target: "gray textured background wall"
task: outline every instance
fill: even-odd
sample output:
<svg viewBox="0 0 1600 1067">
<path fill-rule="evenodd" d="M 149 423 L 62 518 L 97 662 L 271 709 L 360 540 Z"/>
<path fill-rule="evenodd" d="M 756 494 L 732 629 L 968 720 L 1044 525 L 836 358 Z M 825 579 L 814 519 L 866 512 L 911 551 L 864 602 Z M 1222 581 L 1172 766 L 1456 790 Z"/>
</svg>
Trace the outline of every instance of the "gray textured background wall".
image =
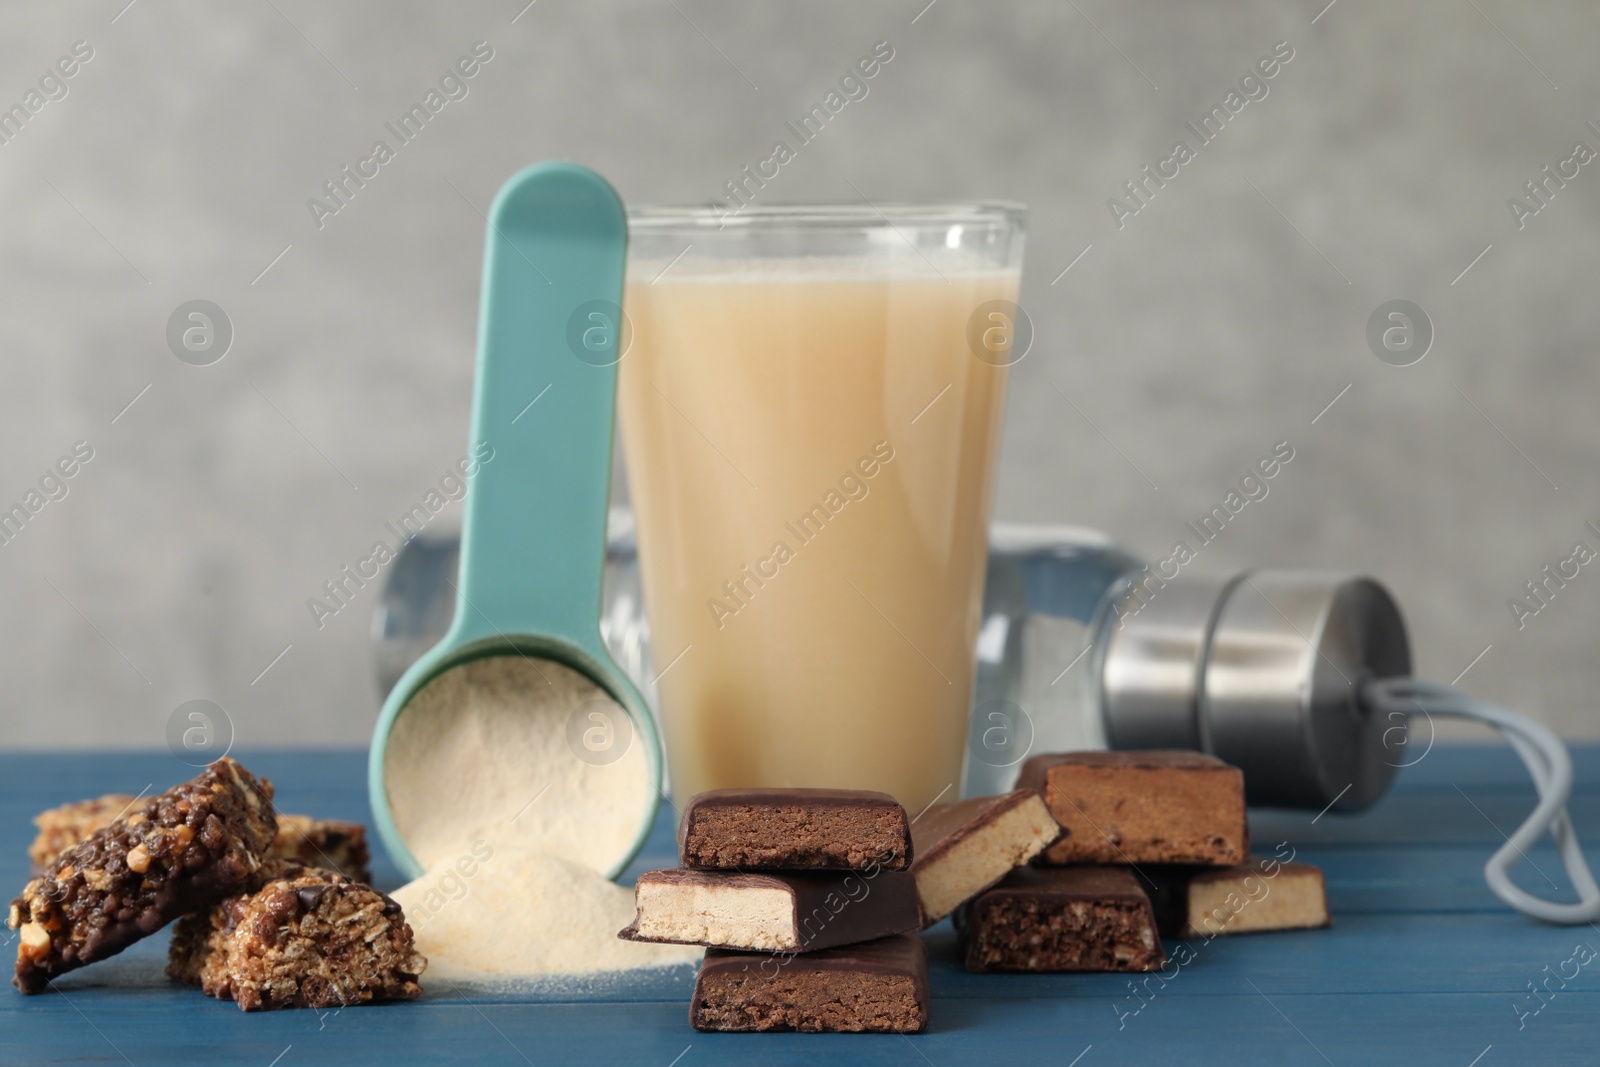
<svg viewBox="0 0 1600 1067">
<path fill-rule="evenodd" d="M 297 0 L 212 4 L 100 0 L 8 6 L 0 16 L 0 104 L 18 102 L 80 40 L 94 54 L 0 151 L 0 505 L 20 503 L 50 465 L 87 440 L 94 456 L 0 553 L 0 745 L 159 745 L 174 707 L 204 697 L 229 710 L 242 743 L 364 742 L 377 712 L 366 641 L 371 590 L 317 631 L 305 603 L 464 452 L 483 218 L 498 183 L 528 161 L 567 156 L 600 168 L 630 201 L 704 202 L 880 39 L 895 58 L 763 196 L 799 200 L 1013 198 L 1033 205 L 1025 293 L 1038 341 L 1015 375 L 997 504 L 1000 517 L 1100 525 L 1143 553 L 1160 554 L 1277 440 L 1291 441 L 1297 458 L 1195 565 L 1218 571 L 1259 563 L 1357 567 L 1387 578 L 1409 610 L 1421 672 L 1474 690 L 1535 712 L 1570 735 L 1598 736 L 1600 568 L 1588 566 L 1520 629 L 1506 601 L 1600 524 L 1596 264 L 1600 167 L 1586 166 L 1519 230 L 1506 201 L 1581 140 L 1600 150 L 1600 19 L 1592 4 L 1322 0 L 1196 5 L 1026 2 L 749 5 L 709 0 L 320 5 Z M 494 56 L 413 142 L 319 229 L 305 203 L 480 40 Z M 1295 57 L 1180 174 L 1119 229 L 1106 201 L 1158 158 L 1280 40 Z M 1437 333 L 1426 359 L 1403 368 L 1379 361 L 1363 336 L 1370 313 L 1396 297 L 1425 308 Z M 205 368 L 179 362 L 164 337 L 172 310 L 197 297 L 222 306 L 235 330 L 227 357 Z"/>
</svg>

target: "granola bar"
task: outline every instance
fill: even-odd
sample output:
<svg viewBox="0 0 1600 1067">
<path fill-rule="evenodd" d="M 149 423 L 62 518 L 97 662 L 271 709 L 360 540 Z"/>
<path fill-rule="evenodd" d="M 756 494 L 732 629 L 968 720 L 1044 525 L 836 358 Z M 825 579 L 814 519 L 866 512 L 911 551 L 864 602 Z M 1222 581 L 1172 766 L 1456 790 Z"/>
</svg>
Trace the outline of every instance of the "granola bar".
<svg viewBox="0 0 1600 1067">
<path fill-rule="evenodd" d="M 28 850 L 34 873 L 41 873 L 50 868 L 61 855 L 130 810 L 137 798 L 126 794 L 109 794 L 101 797 L 69 803 L 43 812 L 32 820 L 40 832 Z"/>
<path fill-rule="evenodd" d="M 24 993 L 40 993 L 54 977 L 117 953 L 184 914 L 247 886 L 255 875 L 276 832 L 271 783 L 258 779 L 230 758 L 211 763 L 199 776 L 139 805 L 58 858 L 45 873 L 31 880 L 10 906 L 7 924 L 20 933 L 14 985 Z"/>
<path fill-rule="evenodd" d="M 278 813 L 278 832 L 268 852 L 272 857 L 299 864 L 335 870 L 356 881 L 370 882 L 369 855 L 364 826 L 355 823 Z M 40 832 L 28 851 L 36 874 L 45 872 L 62 854 L 131 809 L 137 798 L 124 794 L 110 794 L 102 797 L 74 802 L 40 813 L 33 820 Z"/>
<path fill-rule="evenodd" d="M 167 972 L 173 979 L 199 985 L 209 996 L 236 1001 L 243 1011 L 295 1007 L 325 1008 L 350 1006 L 378 1000 L 415 998 L 422 992 L 418 979 L 428 962 L 415 951 L 412 932 L 398 903 L 380 892 L 329 870 L 283 865 L 278 876 L 254 892 L 232 896 L 210 908 L 184 917 L 174 929 Z"/>
<path fill-rule="evenodd" d="M 304 816 L 279 813 L 277 835 L 270 849 L 271 857 L 290 863 L 332 870 L 356 882 L 370 883 L 369 855 L 364 826 L 358 823 L 317 819 Z"/>
</svg>

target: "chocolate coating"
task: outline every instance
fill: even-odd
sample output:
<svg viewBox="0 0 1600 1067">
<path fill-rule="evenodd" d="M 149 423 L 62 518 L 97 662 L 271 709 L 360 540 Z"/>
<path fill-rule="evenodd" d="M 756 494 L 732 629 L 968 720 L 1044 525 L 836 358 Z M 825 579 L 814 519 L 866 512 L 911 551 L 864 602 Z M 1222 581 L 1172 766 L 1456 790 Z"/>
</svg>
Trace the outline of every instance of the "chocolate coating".
<svg viewBox="0 0 1600 1067">
<path fill-rule="evenodd" d="M 946 804 L 935 805 L 919 816 L 913 828 L 917 865 L 929 863 L 1004 814 L 1039 794 L 1034 789 L 1019 789 L 1002 795 L 971 798 Z"/>
</svg>

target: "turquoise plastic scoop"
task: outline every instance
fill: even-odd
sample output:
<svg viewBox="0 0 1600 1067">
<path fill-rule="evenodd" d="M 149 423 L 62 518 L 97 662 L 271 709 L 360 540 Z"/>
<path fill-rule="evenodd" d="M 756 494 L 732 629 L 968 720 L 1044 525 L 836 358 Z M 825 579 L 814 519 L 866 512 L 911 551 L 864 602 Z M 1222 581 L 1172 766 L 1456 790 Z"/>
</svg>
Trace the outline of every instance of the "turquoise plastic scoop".
<svg viewBox="0 0 1600 1067">
<path fill-rule="evenodd" d="M 647 704 L 606 650 L 599 628 L 627 228 L 623 206 L 612 188 L 594 172 L 571 163 L 544 163 L 518 173 L 500 190 L 488 219 L 471 444 L 481 466 L 468 482 L 455 616 L 447 636 L 405 672 L 389 694 L 378 721 L 369 755 L 369 795 L 378 832 L 393 861 L 411 878 L 424 872 L 395 822 L 386 760 L 392 735 L 418 692 L 445 673 L 487 657 L 522 656 L 541 666 L 553 661 L 585 676 L 624 709 L 627 723 L 598 722 L 606 738 L 641 746 L 649 785 L 632 846 L 604 874 L 613 878 L 632 860 L 651 828 L 660 794 L 661 749 Z M 563 816 L 582 825 L 590 798 L 582 794 L 564 801 Z M 527 768 L 529 795 L 549 768 Z M 595 727 L 585 720 L 566 736 L 587 738 Z M 585 758 L 577 746 L 570 758 Z"/>
</svg>

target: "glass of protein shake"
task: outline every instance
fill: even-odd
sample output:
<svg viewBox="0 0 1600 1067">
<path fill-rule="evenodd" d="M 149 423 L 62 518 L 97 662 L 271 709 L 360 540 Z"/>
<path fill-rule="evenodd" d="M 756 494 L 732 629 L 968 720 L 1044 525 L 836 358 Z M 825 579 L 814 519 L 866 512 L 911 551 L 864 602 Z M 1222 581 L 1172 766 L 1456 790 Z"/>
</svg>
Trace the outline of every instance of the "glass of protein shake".
<svg viewBox="0 0 1600 1067">
<path fill-rule="evenodd" d="M 734 215 L 720 209 L 645 208 L 632 210 L 619 405 L 673 792 L 681 801 L 706 788 L 746 786 L 866 788 L 890 792 L 912 812 L 960 793 L 993 486 L 1009 366 L 1024 355 L 1030 331 L 1017 307 L 1025 211 L 1019 204 L 746 207 Z"/>
</svg>

